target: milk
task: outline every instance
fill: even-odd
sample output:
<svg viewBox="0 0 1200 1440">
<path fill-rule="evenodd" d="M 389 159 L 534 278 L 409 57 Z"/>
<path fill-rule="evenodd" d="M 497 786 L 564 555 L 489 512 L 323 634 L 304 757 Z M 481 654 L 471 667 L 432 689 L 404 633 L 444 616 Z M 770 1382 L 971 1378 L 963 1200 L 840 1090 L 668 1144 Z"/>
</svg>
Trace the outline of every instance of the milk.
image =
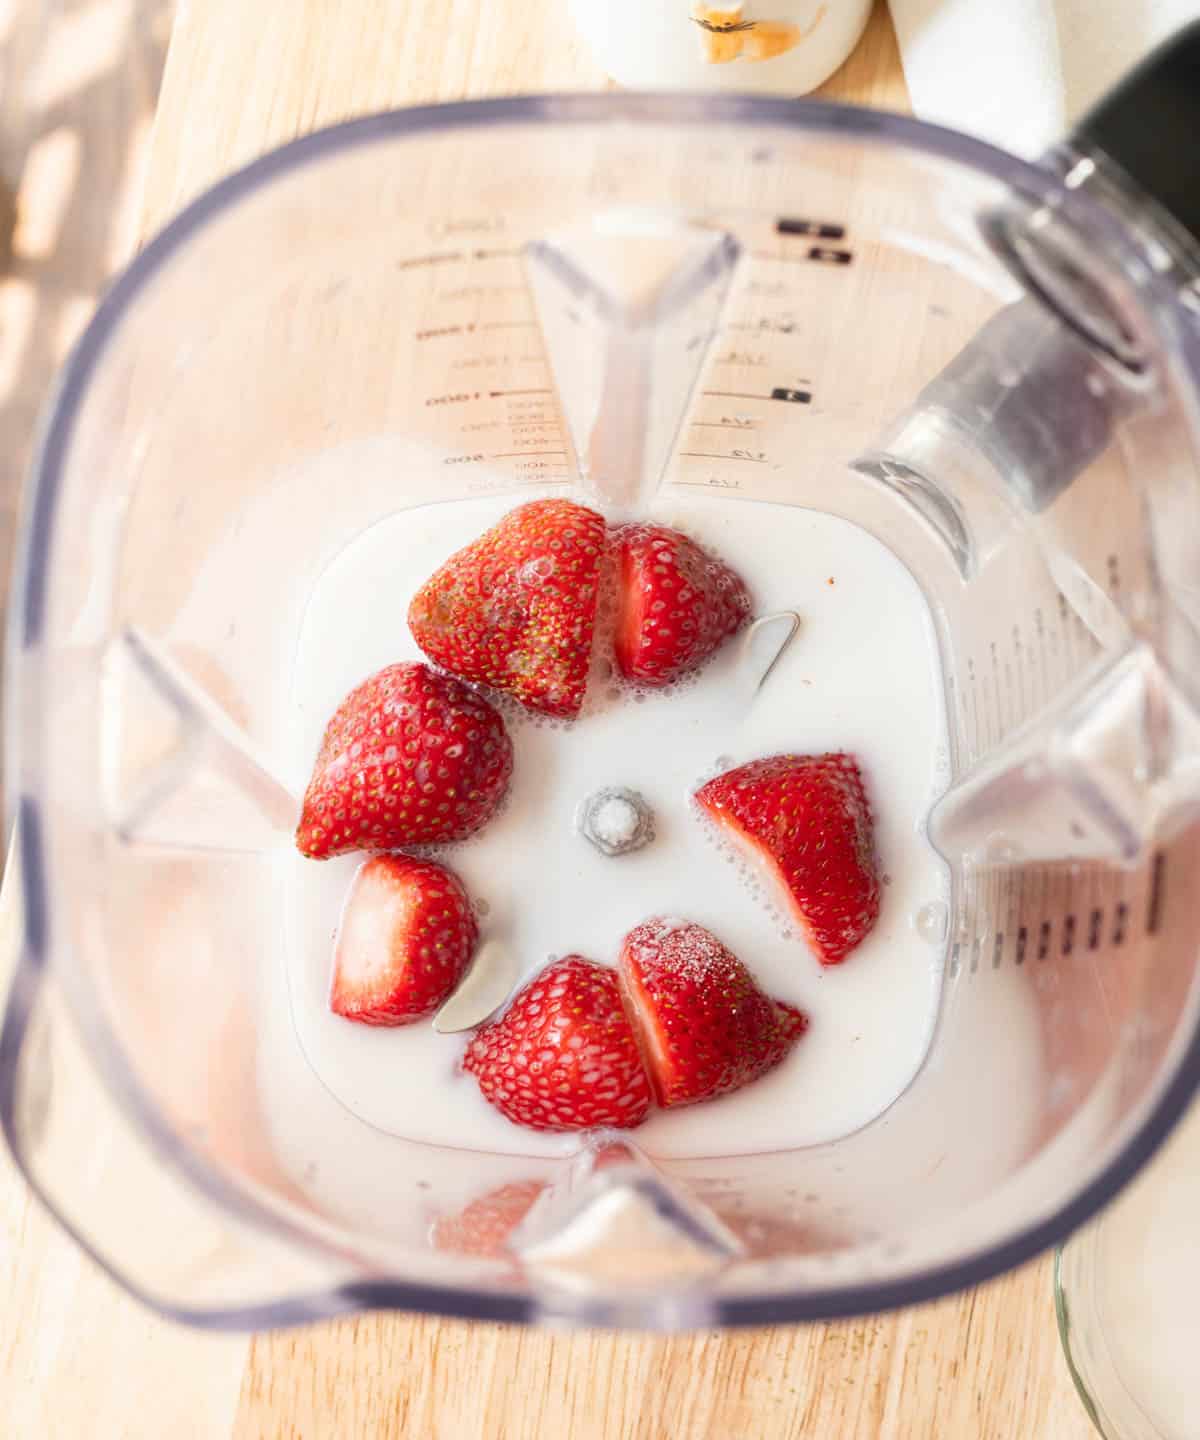
<svg viewBox="0 0 1200 1440">
<path fill-rule="evenodd" d="M 731 1097 L 674 1112 L 653 1112 L 637 1138 L 652 1157 L 689 1158 L 789 1149 L 835 1139 L 871 1121 L 903 1091 L 920 1067 L 929 1043 L 942 978 L 943 944 L 915 923 L 924 906 L 948 900 L 948 876 L 923 834 L 923 819 L 946 780 L 945 716 L 932 622 L 920 589 L 902 565 L 874 538 L 841 518 L 791 507 L 664 493 L 650 518 L 682 529 L 730 563 L 748 582 L 758 615 L 786 608 L 800 613 L 800 631 L 753 700 L 738 668 L 739 643 L 729 642 L 698 676 L 665 693 L 629 692 L 597 668 L 582 719 L 567 726 L 504 709 L 516 755 L 508 804 L 480 835 L 436 854 L 460 876 L 479 911 L 482 936 L 512 947 L 526 979 L 554 957 L 575 953 L 612 965 L 628 929 L 655 914 L 684 916 L 713 930 L 745 963 L 768 992 L 807 1011 L 812 1028 L 775 1072 Z M 295 1030 L 314 1073 L 346 1108 L 381 1131 L 413 1140 L 514 1155 L 556 1154 L 576 1148 L 577 1138 L 521 1130 L 490 1108 L 458 1066 L 468 1035 L 437 1035 L 428 1022 L 377 1031 L 333 1015 L 327 1007 L 334 941 L 342 904 L 362 856 L 315 862 L 291 859 L 287 930 L 288 979 Z M 876 817 L 876 842 L 885 884 L 880 918 L 873 932 L 840 967 L 822 969 L 762 876 L 719 841 L 690 798 L 698 785 L 719 771 L 768 754 L 846 749 L 858 756 Z M 422 659 L 404 620 L 412 593 L 451 553 L 473 540 L 514 506 L 514 499 L 490 497 L 408 509 L 376 525 L 349 545 L 318 579 L 308 604 L 293 667 L 291 771 L 304 783 L 329 717 L 348 691 L 373 672 L 396 661 Z M 655 840 L 635 853 L 606 858 L 577 833 L 580 802 L 609 785 L 638 791 L 654 810 Z"/>
</svg>

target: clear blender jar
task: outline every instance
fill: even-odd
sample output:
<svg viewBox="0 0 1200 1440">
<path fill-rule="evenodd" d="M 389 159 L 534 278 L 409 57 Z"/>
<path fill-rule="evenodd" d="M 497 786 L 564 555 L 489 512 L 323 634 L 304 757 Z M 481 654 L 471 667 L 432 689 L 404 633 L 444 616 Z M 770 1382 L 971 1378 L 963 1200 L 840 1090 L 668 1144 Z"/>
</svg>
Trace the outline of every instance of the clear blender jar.
<svg viewBox="0 0 1200 1440">
<path fill-rule="evenodd" d="M 515 1321 L 547 1319 L 657 1327 L 819 1319 L 916 1301 L 983 1279 L 1057 1241 L 1112 1196 L 1168 1132 L 1200 1079 L 1200 903 L 1197 899 L 1200 509 L 1194 244 L 1160 186 L 1141 194 L 1099 145 L 1121 127 L 1083 132 L 1041 167 L 906 118 L 774 101 L 607 96 L 492 101 L 383 115 L 301 139 L 223 182 L 184 212 L 117 282 L 65 371 L 45 424 L 25 526 L 8 666 L 8 792 L 19 839 L 10 887 L 20 953 L 0 1042 L 0 1100 L 7 1139 L 30 1182 L 84 1247 L 129 1289 L 165 1313 L 208 1326 L 264 1326 L 382 1305 Z M 914 917 L 946 958 L 937 1027 L 921 1072 L 881 1117 L 837 1141 L 788 1152 L 666 1161 L 641 1153 L 636 1133 L 584 1136 L 569 1156 L 525 1162 L 386 1136 L 339 1105 L 308 1065 L 290 1020 L 283 901 L 298 778 L 280 772 L 290 722 L 288 669 L 310 588 L 332 559 L 376 521 L 431 503 L 589 489 L 633 509 L 662 487 L 700 487 L 731 507 L 757 498 L 839 514 L 882 540 L 919 582 L 932 613 L 946 690 L 950 779 L 926 826 L 953 874 L 950 906 Z M 488 1198 L 508 1222 L 481 1244 L 455 1242 L 443 1221 Z M 1029 1019 L 1030 1044 L 1013 1043 L 1013 1006 Z"/>
</svg>

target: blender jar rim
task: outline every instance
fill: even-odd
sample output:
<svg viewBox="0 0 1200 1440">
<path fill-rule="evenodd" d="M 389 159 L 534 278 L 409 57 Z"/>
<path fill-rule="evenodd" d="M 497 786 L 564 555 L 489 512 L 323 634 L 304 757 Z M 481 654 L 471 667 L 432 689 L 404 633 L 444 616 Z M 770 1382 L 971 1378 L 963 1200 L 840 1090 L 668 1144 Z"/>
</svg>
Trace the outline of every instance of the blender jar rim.
<svg viewBox="0 0 1200 1440">
<path fill-rule="evenodd" d="M 294 139 L 223 178 L 192 200 L 141 250 L 111 286 L 69 358 L 45 407 L 34 457 L 13 587 L 6 649 L 6 824 L 10 833 L 17 817 L 25 920 L 22 946 L 0 1034 L 0 1120 L 17 1163 L 64 1228 L 115 1280 L 157 1310 L 193 1324 L 226 1330 L 286 1325 L 360 1309 L 385 1307 L 512 1322 L 546 1318 L 641 1327 L 730 1326 L 842 1318 L 916 1303 L 985 1281 L 1055 1245 L 1107 1203 L 1159 1147 L 1200 1085 L 1200 1027 L 1193 1033 L 1174 1073 L 1136 1131 L 1087 1186 L 1048 1216 L 972 1254 L 906 1278 L 750 1298 L 717 1294 L 689 1296 L 556 1297 L 392 1280 L 356 1281 L 262 1305 L 198 1312 L 174 1307 L 139 1291 L 64 1218 L 24 1165 L 12 1113 L 17 1069 L 24 1033 L 47 957 L 47 891 L 37 787 L 40 647 L 47 582 L 47 563 L 63 471 L 79 410 L 108 344 L 149 283 L 206 226 L 273 181 L 346 151 L 381 142 L 502 125 L 744 126 L 892 145 L 970 169 L 1006 186 L 1027 202 L 1050 207 L 1103 240 L 1108 257 L 1127 274 L 1165 343 L 1182 308 L 1168 284 L 1145 264 L 1133 237 L 1117 217 L 1049 171 L 978 139 L 910 117 L 839 104 L 734 95 L 539 95 L 394 109 L 354 119 Z M 132 1115 L 160 1159 L 206 1196 L 242 1219 L 313 1248 L 323 1248 L 322 1239 L 224 1180 L 166 1124 L 109 1037 L 98 1035 L 99 1016 L 80 1014 L 88 999 L 68 985 L 66 999 L 85 1048 L 116 1104 Z"/>
</svg>

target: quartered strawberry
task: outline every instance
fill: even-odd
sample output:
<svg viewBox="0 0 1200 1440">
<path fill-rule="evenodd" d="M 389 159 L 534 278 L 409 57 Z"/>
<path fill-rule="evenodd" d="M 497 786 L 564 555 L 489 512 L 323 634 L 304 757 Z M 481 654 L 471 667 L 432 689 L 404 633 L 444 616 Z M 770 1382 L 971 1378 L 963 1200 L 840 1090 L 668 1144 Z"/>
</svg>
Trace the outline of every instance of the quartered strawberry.
<svg viewBox="0 0 1200 1440">
<path fill-rule="evenodd" d="M 563 499 L 546 499 L 519 506 L 477 540 L 450 558 L 420 589 L 409 606 L 408 621 L 416 642 L 433 661 L 457 676 L 507 693 L 529 708 L 557 717 L 574 718 L 582 707 L 589 666 L 606 532 L 601 515 Z"/>
<path fill-rule="evenodd" d="M 777 1039 L 775 1045 L 768 1051 L 769 1061 L 767 1068 L 771 1068 L 788 1055 L 794 1043 L 809 1029 L 809 1020 L 807 1014 L 797 1008 L 779 1000 L 775 1000 L 779 1023 Z"/>
<path fill-rule="evenodd" d="M 504 1255 L 508 1238 L 525 1217 L 546 1186 L 542 1181 L 526 1180 L 504 1184 L 473 1201 L 457 1214 L 439 1217 L 432 1226 L 431 1241 L 435 1249 L 485 1258 L 497 1258 Z"/>
<path fill-rule="evenodd" d="M 385 855 L 370 859 L 358 871 L 344 909 L 336 943 L 330 1007 L 337 1015 L 366 1024 L 385 1027 L 407 1024 L 435 1012 L 454 989 L 468 968 L 478 938 L 477 924 L 463 885 L 451 871 L 434 862 L 401 855 Z"/>
<path fill-rule="evenodd" d="M 377 851 L 460 840 L 477 831 L 493 814 L 506 793 L 512 767 L 512 746 L 499 713 L 471 688 L 420 663 L 398 663 L 378 672 L 351 692 L 328 723 L 304 801 L 295 842 L 302 853 L 317 860 L 353 850 Z"/>
<path fill-rule="evenodd" d="M 620 958 L 620 981 L 627 1008 L 636 1027 L 658 1103 L 667 1108 L 700 1102 L 734 1091 L 756 1080 L 781 1061 L 808 1025 L 803 1013 L 774 1001 L 761 990 L 743 963 L 710 932 L 695 923 L 658 917 L 635 928 L 625 939 Z"/>
<path fill-rule="evenodd" d="M 753 606 L 741 576 L 679 532 L 659 525 L 633 524 L 618 528 L 612 537 L 617 559 L 618 611 L 615 638 L 615 657 L 620 674 L 645 686 L 664 686 L 703 664 L 718 647 L 748 620 Z"/>
<path fill-rule="evenodd" d="M 630 1023 L 622 1006 L 615 970 L 571 955 L 546 967 L 518 993 L 504 1016 L 479 1030 L 467 1047 L 463 1067 L 475 1077 L 485 1098 L 512 1122 L 537 1130 L 570 1131 L 601 1127 L 633 1128 L 644 1120 L 650 1103 L 650 1090 Z"/>
<path fill-rule="evenodd" d="M 874 851 L 872 817 L 859 768 L 853 756 L 841 752 L 816 755 L 783 755 L 752 762 L 714 778 L 695 795 L 705 811 L 765 864 L 783 886 L 793 910 L 819 960 L 825 965 L 839 964 L 870 932 L 880 912 L 880 885 Z"/>
</svg>

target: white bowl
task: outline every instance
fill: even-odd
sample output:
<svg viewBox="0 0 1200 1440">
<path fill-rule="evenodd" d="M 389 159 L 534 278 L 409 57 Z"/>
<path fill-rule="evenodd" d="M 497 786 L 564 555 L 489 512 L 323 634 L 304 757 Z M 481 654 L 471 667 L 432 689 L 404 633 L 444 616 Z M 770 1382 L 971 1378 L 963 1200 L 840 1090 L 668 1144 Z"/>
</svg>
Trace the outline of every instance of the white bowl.
<svg viewBox="0 0 1200 1440">
<path fill-rule="evenodd" d="M 847 57 L 863 32 L 873 0 L 714 0 L 568 0 L 573 20 L 598 62 L 619 84 L 636 89 L 730 90 L 791 95 L 805 94 L 821 84 Z"/>
</svg>

